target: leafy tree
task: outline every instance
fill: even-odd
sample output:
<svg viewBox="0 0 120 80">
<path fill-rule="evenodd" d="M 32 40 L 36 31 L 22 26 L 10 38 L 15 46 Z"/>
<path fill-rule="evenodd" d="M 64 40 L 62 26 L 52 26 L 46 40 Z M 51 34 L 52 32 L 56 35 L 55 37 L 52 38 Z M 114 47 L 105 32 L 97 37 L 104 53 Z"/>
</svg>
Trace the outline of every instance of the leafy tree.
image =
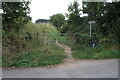
<svg viewBox="0 0 120 80">
<path fill-rule="evenodd" d="M 68 22 L 70 30 L 71 33 L 74 34 L 75 39 L 78 44 L 79 40 L 79 34 L 80 34 L 82 30 L 81 27 L 82 29 L 81 23 L 82 25 L 82 18 L 80 16 L 81 14 L 80 13 L 81 9 L 79 9 L 79 5 L 77 1 L 74 1 L 74 2 L 70 4 L 68 8 L 69 14 L 67 15 L 68 19 Z"/>
<path fill-rule="evenodd" d="M 92 34 L 95 33 L 96 34 L 100 33 L 101 35 L 98 25 L 97 27 L 97 22 L 99 22 L 98 19 L 99 18 L 100 18 L 102 14 L 103 16 L 103 11 L 104 3 L 100 2 L 83 2 L 83 10 L 82 8 L 83 13 L 87 13 L 88 14 L 87 19 L 87 25 L 89 21 L 95 21 L 96 23 L 92 24 Z"/>
<path fill-rule="evenodd" d="M 27 15 L 30 13 L 30 9 L 28 5 L 29 5 L 30 2 L 2 2 L 2 6 L 3 12 L 4 12 L 2 18 L 3 16 L 2 21 L 3 25 L 3 29 L 6 31 L 9 31 L 14 30 L 18 32 L 20 28 L 24 26 L 30 19 L 31 18 Z"/>
<path fill-rule="evenodd" d="M 103 15 L 100 17 L 98 19 L 99 28 L 102 33 L 103 35 L 104 33 L 104 35 L 109 37 L 110 36 L 118 37 L 119 33 L 119 27 L 118 27 L 120 24 L 119 25 L 120 21 L 120 2 L 114 2 L 110 3 L 106 3 L 103 9 L 104 11 Z"/>
<path fill-rule="evenodd" d="M 88 15 L 88 20 L 91 21 L 96 21 L 97 17 L 98 17 L 102 16 L 100 15 L 104 13 L 102 13 L 103 11 L 102 10 L 104 6 L 104 3 L 100 2 L 83 2 L 83 11 L 82 9 L 83 13 L 87 13 Z"/>
<path fill-rule="evenodd" d="M 98 2 L 84 3 L 83 12 L 88 14 L 88 21 L 92 20 L 96 21 L 97 26 L 95 28 L 96 33 L 98 34 L 99 33 L 103 35 L 101 36 L 107 38 L 112 41 L 116 41 L 117 43 L 117 39 L 119 35 L 119 28 L 118 26 L 120 25 L 119 23 L 120 19 L 119 15 L 120 17 L 120 1 L 118 2 L 111 2 L 113 3 L 105 2 L 104 3 Z"/>
<path fill-rule="evenodd" d="M 62 14 L 56 14 L 52 16 L 51 15 L 50 20 L 54 26 L 56 26 L 58 30 L 60 30 L 62 25 L 63 25 L 65 20 L 65 16 Z"/>
<path fill-rule="evenodd" d="M 98 25 L 99 28 L 98 28 L 101 33 L 103 33 L 104 36 L 108 36 L 112 34 L 113 36 L 114 32 L 116 35 L 116 31 L 118 34 L 118 26 L 117 28 L 119 21 L 118 23 L 119 19 L 120 13 L 119 7 L 120 9 L 120 2 L 111 2 L 113 3 L 106 2 L 102 3 L 98 2 L 93 2 L 95 3 L 92 2 L 90 3 L 84 3 L 85 6 L 83 8 L 83 12 L 88 14 L 88 19 L 89 21 L 92 20 L 96 21 Z"/>
<path fill-rule="evenodd" d="M 70 26 L 70 27 L 73 31 L 73 32 L 77 30 L 76 28 L 80 25 L 80 12 L 79 14 L 80 10 L 79 7 L 78 9 L 79 5 L 77 1 L 74 1 L 73 4 L 71 3 L 68 8 L 69 13 L 68 16 L 68 22 Z"/>
</svg>

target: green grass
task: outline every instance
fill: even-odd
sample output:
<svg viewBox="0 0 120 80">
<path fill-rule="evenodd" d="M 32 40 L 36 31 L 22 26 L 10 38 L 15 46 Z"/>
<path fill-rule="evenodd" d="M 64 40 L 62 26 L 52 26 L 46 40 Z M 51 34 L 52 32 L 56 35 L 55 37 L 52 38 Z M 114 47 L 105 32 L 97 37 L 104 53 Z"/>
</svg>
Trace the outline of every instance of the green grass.
<svg viewBox="0 0 120 80">
<path fill-rule="evenodd" d="M 118 56 L 119 52 L 118 54 L 118 49 L 114 48 L 106 48 L 102 46 L 96 46 L 95 48 L 89 47 L 79 46 L 81 47 L 78 47 L 74 49 L 73 48 L 73 53 L 72 54 L 74 58 L 81 59 L 111 59 L 120 58 L 120 56 Z"/>
<path fill-rule="evenodd" d="M 66 33 L 66 35 L 61 35 L 63 36 L 59 35 L 59 37 L 63 37 L 64 38 L 60 38 L 58 39 L 59 43 L 72 47 L 74 44 L 74 38 L 71 38 L 74 36 L 69 34 L 71 33 Z"/>
<path fill-rule="evenodd" d="M 50 50 L 53 50 L 51 52 L 47 51 L 49 52 L 41 51 L 42 52 L 35 51 L 28 51 L 26 52 L 24 51 L 20 53 L 12 54 L 10 55 L 9 53 L 6 57 L 6 55 L 4 56 L 3 54 L 3 66 L 6 67 L 29 67 L 42 66 L 51 65 L 58 64 L 62 63 L 65 58 L 67 57 L 64 53 L 62 49 L 56 50 L 55 48 Z"/>
<path fill-rule="evenodd" d="M 21 28 L 19 32 L 18 33 L 10 32 L 8 33 L 10 34 L 2 34 L 4 35 L 3 40 L 3 50 L 2 61 L 3 67 L 29 67 L 42 66 L 58 64 L 62 63 L 62 61 L 68 56 L 64 54 L 64 49 L 59 48 L 55 43 L 56 38 L 55 40 L 54 36 L 55 38 L 59 32 L 58 31 L 53 25 L 49 24 L 34 24 L 30 22 L 31 23 L 26 24 L 25 27 Z M 27 31 L 28 32 L 31 34 L 32 38 L 31 40 L 27 40 L 25 39 Z M 52 40 L 54 40 L 53 42 L 49 42 Z M 11 39 L 10 37 L 12 37 L 12 41 Z M 53 38 L 49 38 L 50 37 L 54 37 Z M 49 37 L 47 38 L 45 37 Z"/>
<path fill-rule="evenodd" d="M 68 37 L 64 36 L 59 36 L 62 37 L 58 39 L 59 42 L 63 44 L 68 45 L 70 44 L 70 41 Z"/>
</svg>

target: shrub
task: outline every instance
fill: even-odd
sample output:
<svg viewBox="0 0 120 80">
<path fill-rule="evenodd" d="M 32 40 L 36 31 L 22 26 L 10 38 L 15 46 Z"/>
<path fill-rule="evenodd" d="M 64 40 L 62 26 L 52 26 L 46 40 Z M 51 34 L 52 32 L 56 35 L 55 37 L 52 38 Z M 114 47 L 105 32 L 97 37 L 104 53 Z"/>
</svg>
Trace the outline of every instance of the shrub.
<svg viewBox="0 0 120 80">
<path fill-rule="evenodd" d="M 55 42 L 50 43 L 49 41 L 52 40 L 57 40 L 54 38 L 58 32 L 54 26 L 50 24 L 34 24 L 30 22 L 30 23 L 26 24 L 24 28 L 20 29 L 18 33 L 13 32 L 5 33 L 3 35 L 3 67 L 26 67 L 39 66 L 50 65 L 57 64 L 61 63 L 66 56 L 63 49 L 59 48 L 55 43 Z M 44 37 L 53 37 L 52 39 L 46 38 Z"/>
</svg>

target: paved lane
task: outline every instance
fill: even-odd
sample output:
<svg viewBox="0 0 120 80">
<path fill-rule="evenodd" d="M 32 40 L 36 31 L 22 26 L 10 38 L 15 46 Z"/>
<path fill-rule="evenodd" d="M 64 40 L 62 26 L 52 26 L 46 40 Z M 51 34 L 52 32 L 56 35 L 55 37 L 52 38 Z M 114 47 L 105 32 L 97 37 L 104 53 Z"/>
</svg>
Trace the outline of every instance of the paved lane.
<svg viewBox="0 0 120 80">
<path fill-rule="evenodd" d="M 116 59 L 112 59 L 110 60 L 84 60 L 76 61 L 75 63 L 71 63 L 62 65 L 56 65 L 51 67 L 47 67 L 31 68 L 26 68 L 12 69 L 8 70 L 10 69 L 3 69 L 3 78 L 118 78 L 118 60 Z"/>
</svg>

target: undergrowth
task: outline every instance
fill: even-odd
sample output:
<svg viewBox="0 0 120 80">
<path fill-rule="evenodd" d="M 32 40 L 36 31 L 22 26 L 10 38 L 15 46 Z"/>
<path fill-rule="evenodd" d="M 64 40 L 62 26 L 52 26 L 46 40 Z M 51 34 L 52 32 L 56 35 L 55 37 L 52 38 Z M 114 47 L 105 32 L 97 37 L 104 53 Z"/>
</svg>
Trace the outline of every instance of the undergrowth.
<svg viewBox="0 0 120 80">
<path fill-rule="evenodd" d="M 3 31 L 3 48 L 2 61 L 3 67 L 28 67 L 39 66 L 52 65 L 62 63 L 62 62 L 67 56 L 66 54 L 65 56 L 64 50 L 58 47 L 55 43 L 56 38 L 53 38 L 58 35 L 55 35 L 59 33 L 53 25 L 49 24 L 34 24 L 30 22 L 22 28 L 21 28 L 18 33 L 14 32 L 15 31 L 7 33 Z"/>
<path fill-rule="evenodd" d="M 109 48 L 105 48 L 107 47 L 100 45 L 95 46 L 94 48 L 92 47 L 86 46 L 88 47 L 83 46 L 79 46 L 79 48 L 77 45 L 77 47 L 73 49 L 73 53 L 72 54 L 74 58 L 81 59 L 111 59 L 120 58 L 120 56 L 118 56 L 119 52 L 118 54 L 118 49 L 116 48 L 111 48 L 113 47 Z"/>
</svg>

